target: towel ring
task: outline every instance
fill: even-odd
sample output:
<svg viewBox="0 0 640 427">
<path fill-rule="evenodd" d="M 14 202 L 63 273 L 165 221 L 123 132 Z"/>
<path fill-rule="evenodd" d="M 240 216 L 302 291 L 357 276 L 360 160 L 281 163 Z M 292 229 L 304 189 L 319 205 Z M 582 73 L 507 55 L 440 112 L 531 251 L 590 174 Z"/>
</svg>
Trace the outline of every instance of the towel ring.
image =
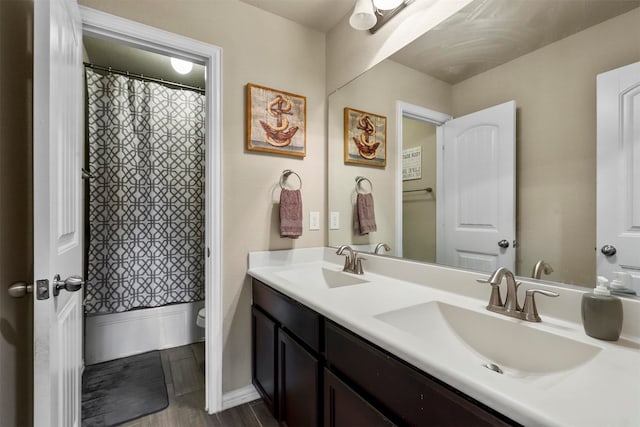
<svg viewBox="0 0 640 427">
<path fill-rule="evenodd" d="M 298 178 L 299 182 L 299 186 L 298 190 L 302 189 L 302 181 L 299 175 L 295 172 L 289 169 L 287 169 L 282 172 L 279 183 L 281 189 L 286 189 L 284 185 L 285 182 L 292 173 L 294 175 Z"/>
<path fill-rule="evenodd" d="M 356 192 L 359 194 L 365 194 L 367 193 L 362 193 L 359 191 L 358 191 L 361 185 L 362 181 L 365 181 L 369 183 L 370 189 L 370 194 L 373 190 L 373 187 L 372 182 L 367 178 L 362 176 L 358 176 L 355 178 L 356 184 Z"/>
</svg>

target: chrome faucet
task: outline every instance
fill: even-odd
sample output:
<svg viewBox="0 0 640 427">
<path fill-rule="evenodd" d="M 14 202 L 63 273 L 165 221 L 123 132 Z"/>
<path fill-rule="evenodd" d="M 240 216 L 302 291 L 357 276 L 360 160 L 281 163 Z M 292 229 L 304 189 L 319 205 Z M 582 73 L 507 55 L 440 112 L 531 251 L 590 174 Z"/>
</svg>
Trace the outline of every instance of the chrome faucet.
<svg viewBox="0 0 640 427">
<path fill-rule="evenodd" d="M 519 319 L 534 322 L 540 322 L 541 320 L 536 307 L 534 296 L 537 293 L 551 297 L 556 297 L 560 295 L 551 291 L 536 289 L 530 289 L 526 291 L 525 306 L 521 308 L 518 302 L 517 292 L 520 285 L 516 280 L 512 272 L 505 267 L 501 267 L 494 271 L 487 280 L 478 280 L 479 283 L 487 283 L 491 285 L 492 289 L 489 303 L 486 308 L 491 311 Z M 504 304 L 502 301 L 499 287 L 504 277 L 507 282 L 507 294 Z"/>
<path fill-rule="evenodd" d="M 386 243 L 382 242 L 381 242 L 377 244 L 374 251 L 374 254 L 379 254 L 380 249 L 384 249 L 386 253 L 392 249 Z"/>
<path fill-rule="evenodd" d="M 352 273 L 357 274 L 364 274 L 362 264 L 362 260 L 365 260 L 365 258 L 361 258 L 358 253 L 352 249 L 349 245 L 341 245 L 336 252 L 337 255 L 345 255 L 345 261 L 343 269 L 344 272 Z M 348 254 L 344 254 L 344 250 L 348 250 Z"/>
<path fill-rule="evenodd" d="M 550 274 L 554 271 L 550 264 L 543 260 L 538 260 L 540 261 L 537 261 L 534 267 L 532 274 L 532 278 L 539 279 L 540 279 L 543 272 L 546 276 Z"/>
</svg>

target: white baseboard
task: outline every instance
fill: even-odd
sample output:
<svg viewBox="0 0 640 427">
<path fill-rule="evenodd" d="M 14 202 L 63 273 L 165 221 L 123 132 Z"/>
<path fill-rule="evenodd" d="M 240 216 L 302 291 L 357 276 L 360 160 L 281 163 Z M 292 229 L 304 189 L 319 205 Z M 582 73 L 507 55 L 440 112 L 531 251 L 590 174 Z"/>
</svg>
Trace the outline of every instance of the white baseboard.
<svg viewBox="0 0 640 427">
<path fill-rule="evenodd" d="M 224 393 L 222 397 L 222 409 L 223 411 L 230 408 L 241 405 L 245 403 L 250 402 L 259 398 L 260 396 L 253 385 L 249 385 L 238 389 Z"/>
<path fill-rule="evenodd" d="M 154 350 L 180 346 L 203 340 L 205 331 L 196 325 L 196 319 L 199 309 L 204 307 L 204 301 L 179 304 L 120 313 L 87 316 L 85 323 L 85 363 L 89 365 Z"/>
</svg>

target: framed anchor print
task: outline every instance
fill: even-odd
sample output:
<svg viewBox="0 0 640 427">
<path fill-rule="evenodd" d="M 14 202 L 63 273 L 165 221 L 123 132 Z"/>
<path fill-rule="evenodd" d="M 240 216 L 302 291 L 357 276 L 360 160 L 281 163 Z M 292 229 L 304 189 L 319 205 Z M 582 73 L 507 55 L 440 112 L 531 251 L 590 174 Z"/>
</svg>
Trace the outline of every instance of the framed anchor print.
<svg viewBox="0 0 640 427">
<path fill-rule="evenodd" d="M 344 162 L 358 164 L 381 167 L 386 167 L 386 117 L 346 107 L 344 110 Z"/>
<path fill-rule="evenodd" d="M 302 157 L 306 156 L 306 97 L 249 83 L 247 87 L 247 150 Z"/>
</svg>

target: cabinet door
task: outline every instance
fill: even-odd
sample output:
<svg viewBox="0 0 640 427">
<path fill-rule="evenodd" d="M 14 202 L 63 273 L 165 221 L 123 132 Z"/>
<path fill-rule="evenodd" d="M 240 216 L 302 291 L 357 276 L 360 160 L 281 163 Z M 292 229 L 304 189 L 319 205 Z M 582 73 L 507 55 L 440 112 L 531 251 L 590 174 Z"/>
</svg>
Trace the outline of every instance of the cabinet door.
<svg viewBox="0 0 640 427">
<path fill-rule="evenodd" d="M 385 417 L 359 395 L 329 371 L 325 367 L 324 372 L 324 427 L 356 427 L 360 426 L 365 427 L 386 427 L 395 425 Z"/>
<path fill-rule="evenodd" d="M 278 383 L 279 399 L 279 420 L 290 427 L 307 427 L 319 425 L 319 372 L 320 366 L 318 360 L 302 346 L 281 329 L 278 329 L 278 359 L 279 379 Z"/>
<path fill-rule="evenodd" d="M 272 414 L 277 418 L 277 395 L 276 390 L 277 368 L 276 358 L 277 342 L 277 325 L 259 309 L 254 306 L 252 310 L 252 381 L 254 385 Z"/>
</svg>

